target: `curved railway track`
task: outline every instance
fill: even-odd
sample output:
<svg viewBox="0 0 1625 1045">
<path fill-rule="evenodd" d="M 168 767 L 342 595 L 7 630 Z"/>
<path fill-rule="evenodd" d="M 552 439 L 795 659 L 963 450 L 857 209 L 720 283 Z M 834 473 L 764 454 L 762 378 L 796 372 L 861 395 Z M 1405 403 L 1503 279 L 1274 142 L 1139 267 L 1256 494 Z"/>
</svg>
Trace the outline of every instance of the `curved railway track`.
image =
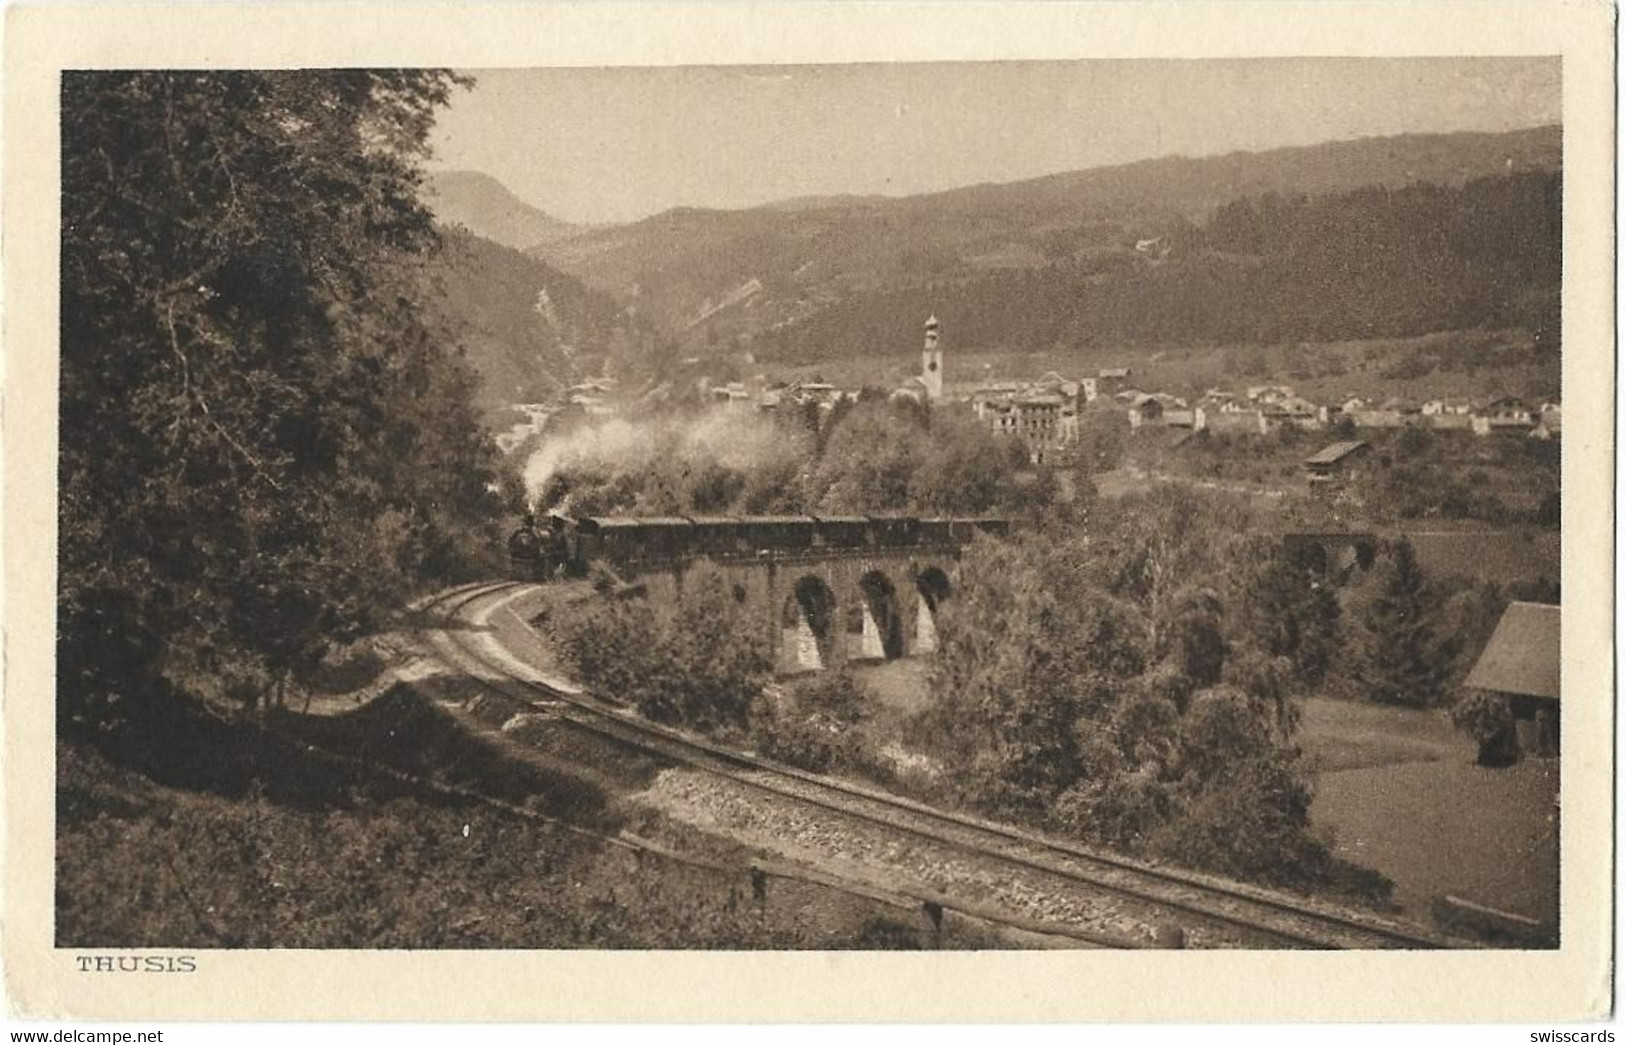
<svg viewBox="0 0 1625 1045">
<path fill-rule="evenodd" d="M 720 776 L 752 790 L 770 794 L 932 846 L 963 852 L 1065 889 L 1078 890 L 1110 905 L 1117 915 L 1150 927 L 1178 924 L 1191 946 L 1311 949 L 1413 949 L 1463 946 L 1415 926 L 1194 873 L 1150 864 L 936 808 L 853 783 L 808 773 L 644 720 L 629 709 L 547 676 L 516 658 L 486 630 L 491 616 L 536 588 L 521 582 L 500 582 L 453 588 L 415 607 L 427 616 L 425 637 L 436 658 L 475 677 L 525 711 L 543 710 L 566 725 Z"/>
</svg>

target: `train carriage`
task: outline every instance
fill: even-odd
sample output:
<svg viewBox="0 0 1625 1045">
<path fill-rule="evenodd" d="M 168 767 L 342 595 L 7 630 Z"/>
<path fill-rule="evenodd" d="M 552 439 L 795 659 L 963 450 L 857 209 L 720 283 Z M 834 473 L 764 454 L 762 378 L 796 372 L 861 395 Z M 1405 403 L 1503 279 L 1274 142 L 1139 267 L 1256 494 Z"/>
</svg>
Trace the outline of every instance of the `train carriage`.
<svg viewBox="0 0 1625 1045">
<path fill-rule="evenodd" d="M 809 551 L 814 547 L 817 525 L 816 520 L 810 516 L 746 516 L 739 520 L 742 537 L 753 551 L 783 554 Z"/>
<path fill-rule="evenodd" d="M 539 529 L 533 517 L 509 538 L 507 550 L 515 571 L 526 578 L 545 581 L 560 575 L 585 576 L 594 560 L 634 570 L 700 557 L 731 559 L 816 553 L 840 554 L 876 549 L 922 546 L 950 548 L 967 543 L 980 533 L 1002 536 L 1009 533 L 1009 520 L 995 517 L 959 518 L 926 518 L 897 514 L 862 516 L 797 516 L 589 517 L 577 519 L 553 512 Z"/>
<path fill-rule="evenodd" d="M 953 520 L 940 517 L 918 519 L 918 528 L 917 533 L 919 541 L 922 545 L 939 546 L 946 546 L 952 543 L 953 537 Z"/>
<path fill-rule="evenodd" d="M 920 521 L 917 517 L 906 515 L 871 515 L 869 519 L 873 536 L 873 542 L 879 546 L 886 547 L 904 546 L 918 543 Z"/>
<path fill-rule="evenodd" d="M 690 554 L 692 523 L 680 517 L 593 517 L 578 521 L 581 537 L 579 554 L 583 562 L 600 557 L 615 563 L 634 565 L 678 559 Z"/>
<path fill-rule="evenodd" d="M 692 553 L 713 558 L 732 558 L 750 554 L 752 550 L 740 518 L 732 516 L 689 516 L 692 529 L 690 537 Z"/>
<path fill-rule="evenodd" d="M 870 544 L 871 533 L 869 520 L 862 516 L 817 516 L 814 521 L 820 545 L 834 549 L 846 549 L 866 547 Z"/>
</svg>

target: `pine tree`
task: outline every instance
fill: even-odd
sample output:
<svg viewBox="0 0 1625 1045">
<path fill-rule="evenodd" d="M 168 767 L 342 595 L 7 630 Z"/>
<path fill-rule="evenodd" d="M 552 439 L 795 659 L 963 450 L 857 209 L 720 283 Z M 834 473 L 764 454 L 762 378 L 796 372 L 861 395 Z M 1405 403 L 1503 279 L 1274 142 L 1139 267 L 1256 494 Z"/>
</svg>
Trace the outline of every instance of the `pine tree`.
<svg viewBox="0 0 1625 1045">
<path fill-rule="evenodd" d="M 1368 698 L 1380 703 L 1427 707 L 1439 702 L 1450 670 L 1450 651 L 1438 640 L 1431 621 L 1440 601 L 1426 579 L 1409 541 L 1402 539 L 1394 545 L 1378 580 L 1376 595 L 1361 613 L 1364 632 L 1361 661 L 1361 682 Z"/>
</svg>

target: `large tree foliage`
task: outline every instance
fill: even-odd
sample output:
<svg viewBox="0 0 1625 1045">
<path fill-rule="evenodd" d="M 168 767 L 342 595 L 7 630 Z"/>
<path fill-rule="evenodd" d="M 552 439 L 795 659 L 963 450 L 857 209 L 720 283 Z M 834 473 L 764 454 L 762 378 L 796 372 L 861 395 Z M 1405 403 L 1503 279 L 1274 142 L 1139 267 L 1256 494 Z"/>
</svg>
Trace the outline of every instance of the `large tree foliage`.
<svg viewBox="0 0 1625 1045">
<path fill-rule="evenodd" d="M 722 569 L 703 559 L 685 570 L 672 598 L 610 597 L 562 608 L 552 622 L 562 657 L 575 676 L 601 693 L 631 703 L 652 720 L 689 725 L 709 732 L 747 727 L 773 668 L 769 638 L 763 634 L 761 623 Z"/>
<path fill-rule="evenodd" d="M 1072 548 L 982 541 L 972 547 L 962 562 L 953 598 L 943 604 L 939 625 L 943 641 L 930 667 L 932 702 L 918 725 L 920 738 L 952 767 L 960 799 L 979 805 L 1030 812 L 1039 810 L 1086 771 L 1088 730 L 1075 729 L 1080 720 L 1109 717 L 1119 685 L 1143 671 L 1146 644 L 1140 617 L 1129 607 L 1102 592 L 1100 598 L 1082 599 L 1076 583 L 1081 565 Z"/>
<path fill-rule="evenodd" d="M 437 241 L 417 192 L 432 116 L 458 81 L 436 71 L 70 73 L 63 79 L 59 687 L 70 720 L 93 702 L 135 695 L 180 658 L 203 670 L 250 667 L 282 681 L 319 655 L 326 638 L 352 636 L 419 579 L 453 574 L 465 565 L 468 531 L 488 515 L 489 453 L 467 406 L 472 381 L 420 310 L 425 258 Z"/>
<path fill-rule="evenodd" d="M 1375 702 L 1425 707 L 1442 701 L 1455 657 L 1454 643 L 1441 639 L 1435 620 L 1441 603 L 1437 589 L 1429 583 L 1408 540 L 1401 539 L 1395 543 L 1377 578 L 1375 593 L 1360 615 L 1363 628 L 1356 656 L 1366 695 Z"/>
<path fill-rule="evenodd" d="M 1274 633 L 1256 626 L 1257 617 L 1272 612 L 1272 588 L 1253 579 L 1289 576 L 1283 548 L 1238 534 L 1236 506 L 1224 499 L 1161 492 L 1098 506 L 1087 535 L 1062 527 L 974 545 L 961 561 L 954 589 L 939 618 L 939 649 L 931 667 L 931 703 L 913 723 L 913 738 L 940 760 L 955 797 L 969 805 L 1046 823 L 1090 839 L 1210 868 L 1298 886 L 1322 887 L 1347 874 L 1312 830 L 1309 818 L 1311 790 L 1296 761 L 1297 698 L 1312 688 Z M 1375 879 L 1359 879 L 1352 887 L 1376 896 L 1385 890 Z"/>
<path fill-rule="evenodd" d="M 1262 567 L 1248 577 L 1245 627 L 1251 639 L 1269 656 L 1288 658 L 1301 680 L 1310 688 L 1318 687 L 1325 678 L 1337 649 L 1339 621 L 1342 613 L 1328 569 L 1311 554 L 1285 551 L 1262 559 Z"/>
<path fill-rule="evenodd" d="M 644 415 L 598 423 L 561 423 L 535 458 L 549 464 L 535 484 L 536 499 L 545 508 L 562 507 L 575 514 L 824 514 L 914 512 L 924 515 L 968 515 L 992 512 L 1031 514 L 1049 505 L 1057 493 L 1052 477 L 1031 471 L 1025 443 L 998 434 L 964 410 L 925 407 L 905 398 L 890 402 L 881 396 L 853 404 L 846 400 L 820 420 L 790 408 L 770 415 L 665 405 Z"/>
</svg>

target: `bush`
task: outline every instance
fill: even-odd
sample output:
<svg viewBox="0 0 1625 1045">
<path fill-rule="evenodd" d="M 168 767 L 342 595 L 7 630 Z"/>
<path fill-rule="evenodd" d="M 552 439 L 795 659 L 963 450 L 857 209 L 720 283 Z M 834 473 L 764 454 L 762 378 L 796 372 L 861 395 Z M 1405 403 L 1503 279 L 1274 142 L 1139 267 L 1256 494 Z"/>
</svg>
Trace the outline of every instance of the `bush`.
<svg viewBox="0 0 1625 1045">
<path fill-rule="evenodd" d="M 1158 854 L 1218 872 L 1294 884 L 1307 884 L 1323 877 L 1330 865 L 1330 852 L 1308 834 L 1311 792 L 1281 757 L 1261 757 L 1228 766 L 1221 775 L 1205 782 L 1180 813 L 1149 840 L 1149 848 Z"/>
<path fill-rule="evenodd" d="M 561 657 L 581 681 L 606 695 L 631 702 L 650 720 L 681 724 L 707 731 L 745 727 L 771 672 L 771 658 L 746 607 L 739 602 L 725 573 L 703 560 L 687 570 L 677 598 L 658 605 L 644 599 L 600 599 L 578 605 L 558 614 L 557 633 Z"/>
<path fill-rule="evenodd" d="M 817 673 L 791 687 L 796 708 L 806 715 L 820 715 L 846 725 L 856 724 L 863 718 L 865 709 L 864 691 L 851 672 L 843 666 Z"/>
<path fill-rule="evenodd" d="M 1275 748 L 1273 716 L 1261 702 L 1233 685 L 1225 685 L 1197 694 L 1185 719 L 1182 740 L 1183 754 L 1180 769 L 1187 782 L 1201 788 L 1224 777 L 1232 766 L 1268 756 Z"/>
<path fill-rule="evenodd" d="M 885 759 L 877 756 L 857 726 L 862 717 L 863 690 L 847 671 L 835 669 L 808 679 L 793 687 L 791 700 L 776 707 L 764 701 L 752 719 L 751 730 L 757 750 L 766 757 L 809 772 L 822 773 L 838 770 L 858 773 L 884 782 L 893 776 Z"/>
<path fill-rule="evenodd" d="M 1515 721 L 1507 700 L 1503 697 L 1482 691 L 1472 691 L 1461 699 L 1451 710 L 1451 720 L 1457 727 L 1469 733 L 1479 745 L 1477 764 L 1488 767 L 1502 767 L 1516 763 L 1520 754 L 1516 734 Z"/>
<path fill-rule="evenodd" d="M 804 718 L 792 715 L 762 718 L 757 724 L 757 747 L 761 754 L 778 762 L 813 773 L 825 773 L 836 767 L 845 736 L 839 725 L 823 717 Z"/>
<path fill-rule="evenodd" d="M 1063 830 L 1093 842 L 1131 849 L 1139 846 L 1162 829 L 1174 813 L 1175 803 L 1171 786 L 1149 775 L 1141 773 L 1126 773 L 1102 781 L 1070 789 L 1061 795 L 1055 804 L 1052 821 Z"/>
</svg>

